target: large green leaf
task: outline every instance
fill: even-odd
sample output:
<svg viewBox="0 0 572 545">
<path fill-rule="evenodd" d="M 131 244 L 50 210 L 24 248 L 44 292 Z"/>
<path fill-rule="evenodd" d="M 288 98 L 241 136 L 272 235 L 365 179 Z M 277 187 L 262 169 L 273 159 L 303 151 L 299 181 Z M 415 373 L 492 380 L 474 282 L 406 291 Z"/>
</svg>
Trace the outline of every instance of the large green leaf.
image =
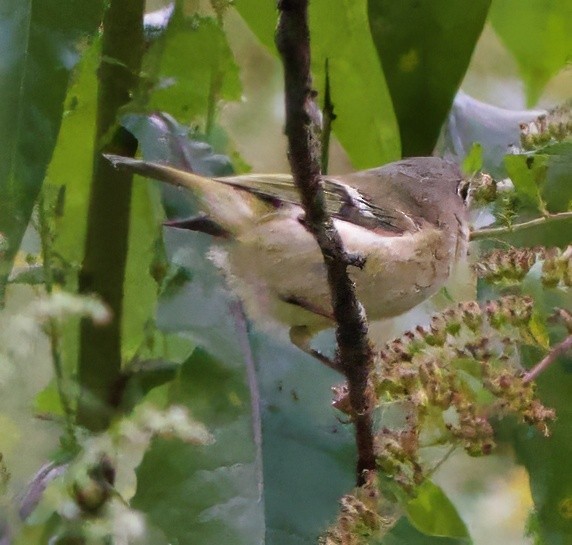
<svg viewBox="0 0 572 545">
<path fill-rule="evenodd" d="M 124 306 L 121 335 L 122 341 L 122 354 L 125 361 L 129 360 L 138 352 L 148 336 L 152 326 L 159 292 L 157 283 L 152 275 L 152 264 L 156 261 L 157 252 L 161 251 L 156 241 L 160 236 L 159 193 L 156 188 L 141 183 L 134 185 L 132 193 L 127 261 L 124 282 Z"/>
<path fill-rule="evenodd" d="M 82 261 L 85 235 L 89 193 L 92 169 L 97 101 L 97 70 L 100 54 L 100 44 L 98 40 L 84 53 L 73 84 L 70 88 L 65 106 L 65 114 L 53 156 L 47 172 L 46 183 L 58 187 L 65 186 L 64 212 L 58 223 L 58 229 L 54 250 L 64 258 L 72 268 L 78 269 Z"/>
<path fill-rule="evenodd" d="M 348 153 L 354 166 L 359 169 L 372 167 L 398 159 L 400 155 L 400 148 L 397 124 L 388 89 L 378 62 L 368 26 L 365 0 L 353 1 L 342 0 L 310 2 L 310 26 L 313 61 L 312 67 L 319 91 L 325 88 L 324 66 L 328 58 L 332 99 L 337 117 L 333 125 L 335 134 Z M 345 36 L 340 40 L 340 32 Z"/>
<path fill-rule="evenodd" d="M 194 416 L 207 425 L 217 438 L 215 444 L 198 449 L 158 442 L 147 455 L 140 469 L 136 504 L 170 539 L 185 543 L 217 543 L 231 535 L 234 543 L 315 543 L 317 536 L 335 519 L 338 498 L 352 487 L 354 459 L 350 425 L 341 425 L 330 405 L 330 386 L 340 378 L 296 350 L 259 333 L 247 335 L 244 320 L 234 298 L 225 287 L 222 276 L 205 256 L 213 240 L 204 234 L 166 228 L 165 240 L 170 262 L 188 270 L 190 278 L 173 293 L 162 298 L 158 309 L 158 325 L 163 330 L 188 337 L 201 348 L 185 364 L 178 380 L 171 389 L 170 401 L 188 405 Z M 228 161 L 216 155 L 205 145 L 187 140 L 184 128 L 162 113 L 148 117 L 130 116 L 123 121 L 137 137 L 147 159 L 162 160 L 213 175 L 228 171 Z M 179 215 L 192 211 L 190 204 L 178 190 L 166 186 L 163 193 L 170 210 Z M 155 475 L 159 469 L 166 478 L 158 482 Z"/>
<path fill-rule="evenodd" d="M 312 69 L 317 90 L 322 94 L 325 84 L 325 62 L 328 58 L 332 99 L 337 117 L 333 125 L 334 132 L 356 168 L 367 168 L 398 159 L 400 152 L 397 125 L 388 91 L 368 28 L 365 0 L 312 0 L 309 10 L 312 57 Z M 235 7 L 262 43 L 275 53 L 274 30 L 278 14 L 271 3 L 266 0 L 238 0 Z"/>
<path fill-rule="evenodd" d="M 64 5 L 56 0 L 4 0 L 0 6 L 0 47 L 3 61 L 0 65 L 0 193 L 0 233 L 7 238 L 8 250 L 4 256 L 4 263 L 0 278 L 8 274 L 11 261 L 18 249 L 22 235 L 27 226 L 32 208 L 39 191 L 58 135 L 70 73 L 80 58 L 76 44 L 92 35 L 99 25 L 103 0 L 72 0 Z"/>
<path fill-rule="evenodd" d="M 460 0 L 453 2 L 446 0 L 404 0 L 400 2 L 389 0 L 368 0 L 368 9 L 371 31 L 391 95 L 400 130 L 403 156 L 429 155 L 433 150 L 441 128 L 468 66 L 474 48 L 487 16 L 490 0 Z"/>
<path fill-rule="evenodd" d="M 227 365 L 198 349 L 184 364 L 179 376 L 170 389 L 169 402 L 189 406 L 194 417 L 205 423 L 216 439 L 214 444 L 201 447 L 191 446 L 172 441 L 158 440 L 151 446 L 137 472 L 138 482 L 137 493 L 132 503 L 134 507 L 145 512 L 150 522 L 161 529 L 171 543 L 189 544 L 193 543 L 216 544 L 228 542 L 249 545 L 263 542 L 264 522 L 260 467 L 256 446 L 253 439 L 249 394 L 244 373 L 236 360 L 232 365 Z"/>
<path fill-rule="evenodd" d="M 341 381 L 339 376 L 310 358 L 299 353 L 298 349 L 273 341 L 261 335 L 256 335 L 253 345 L 257 363 L 262 405 L 262 423 L 264 486 L 266 509 L 267 545 L 314 545 L 319 535 L 334 521 L 339 508 L 338 502 L 342 495 L 349 492 L 354 484 L 355 452 L 352 423 L 341 423 L 339 416 L 331 406 L 331 387 Z"/>
<path fill-rule="evenodd" d="M 162 330 L 185 336 L 200 346 L 184 363 L 175 381 L 168 388 L 167 402 L 188 406 L 194 417 L 206 425 L 216 438 L 215 443 L 204 447 L 195 447 L 171 441 L 159 440 L 152 445 L 139 468 L 137 493 L 133 501 L 134 507 L 146 513 L 148 520 L 165 534 L 171 543 L 222 543 L 229 539 L 238 544 L 262 543 L 264 538 L 264 504 L 262 500 L 262 484 L 260 440 L 253 439 L 261 433 L 257 399 L 251 400 L 247 368 L 249 353 L 244 344 L 246 332 L 241 314 L 232 311 L 237 303 L 224 287 L 223 279 L 205 256 L 211 242 L 207 235 L 166 228 L 164 240 L 169 261 L 176 267 L 185 267 L 189 273 L 178 289 L 163 296 L 158 309 L 158 325 Z M 149 116 L 130 115 L 123 118 L 123 124 L 138 138 L 143 156 L 148 159 L 165 160 L 176 166 L 192 168 L 205 174 L 216 175 L 228 170 L 228 163 L 216 158 L 207 145 L 188 142 L 185 128 L 163 113 Z M 168 206 L 178 214 L 192 211 L 187 200 L 176 188 L 163 187 L 163 196 L 167 202 L 178 201 L 175 206 Z"/>
<path fill-rule="evenodd" d="M 568 0 L 539 0 L 523 2 L 518 0 L 495 0 L 492 5 L 490 19 L 495 30 L 501 39 L 514 56 L 518 64 L 526 89 L 528 106 L 534 105 L 538 100 L 548 80 L 569 63 L 572 56 L 572 3 Z"/>
</svg>

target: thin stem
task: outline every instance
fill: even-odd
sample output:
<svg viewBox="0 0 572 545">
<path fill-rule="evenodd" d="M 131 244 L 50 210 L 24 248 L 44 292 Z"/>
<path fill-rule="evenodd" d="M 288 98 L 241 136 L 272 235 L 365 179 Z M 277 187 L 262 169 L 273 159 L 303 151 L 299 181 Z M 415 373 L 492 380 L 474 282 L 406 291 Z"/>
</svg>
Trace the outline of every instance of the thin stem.
<svg viewBox="0 0 572 545">
<path fill-rule="evenodd" d="M 551 350 L 542 360 L 526 373 L 523 379 L 523 383 L 528 383 L 534 380 L 560 357 L 568 351 L 572 349 L 572 335 L 568 335 L 563 341 L 552 348 Z"/>
<path fill-rule="evenodd" d="M 255 467 L 258 493 L 262 498 L 264 491 L 263 464 L 262 445 L 262 427 L 261 404 L 260 390 L 258 382 L 255 362 L 249 337 L 248 322 L 244 312 L 242 304 L 237 300 L 232 300 L 229 304 L 229 309 L 234 321 L 240 347 L 246 363 L 246 369 L 247 381 L 250 394 L 253 438 L 256 452 L 255 456 L 256 460 Z"/>
<path fill-rule="evenodd" d="M 452 445 L 443 456 L 440 460 L 439 459 L 431 469 L 427 471 L 426 476 L 429 480 L 435 473 L 450 457 L 454 453 L 457 448 L 457 445 Z"/>
<path fill-rule="evenodd" d="M 563 212 L 561 213 L 551 214 L 522 223 L 513 225 L 507 227 L 487 228 L 471 232 L 470 236 L 470 240 L 477 240 L 487 238 L 492 238 L 500 235 L 512 233 L 548 223 L 572 219 L 572 212 Z"/>
<path fill-rule="evenodd" d="M 357 486 L 365 485 L 367 473 L 376 469 L 372 419 L 373 395 L 368 386 L 369 373 L 373 366 L 373 350 L 367 336 L 368 326 L 363 307 L 356 298 L 355 287 L 349 277 L 347 267 L 352 264 L 357 264 L 359 260 L 351 260 L 345 252 L 341 238 L 326 210 L 320 167 L 321 149 L 318 135 L 319 119 L 310 74 L 310 53 L 308 19 L 308 0 L 278 0 L 279 17 L 276 35 L 276 44 L 284 64 L 286 120 L 285 130 L 289 145 L 289 159 L 293 177 L 299 191 L 304 210 L 304 224 L 316 239 L 324 258 L 335 320 L 339 362 L 347 381 L 353 421 L 355 426 L 358 455 L 356 474 Z"/>
<path fill-rule="evenodd" d="M 75 415 L 70 397 L 66 385 L 66 379 L 61 355 L 60 340 L 61 333 L 56 318 L 49 318 L 47 325 L 47 333 L 50 343 L 50 349 L 58 393 L 64 413 L 67 434 L 72 443 L 76 442 L 74 425 Z M 46 207 L 45 196 L 45 187 L 40 194 L 38 206 L 38 230 L 40 237 L 45 289 L 48 295 L 52 295 L 54 282 L 52 267 L 52 253 L 51 234 Z"/>
<path fill-rule="evenodd" d="M 329 72 L 329 59 L 326 59 L 325 64 L 325 86 L 323 112 L 323 123 L 321 145 L 322 143 L 321 166 L 322 174 L 328 174 L 329 156 L 329 152 L 332 128 L 332 124 L 336 117 L 334 110 L 334 105 L 331 98 L 331 92 Z"/>
</svg>

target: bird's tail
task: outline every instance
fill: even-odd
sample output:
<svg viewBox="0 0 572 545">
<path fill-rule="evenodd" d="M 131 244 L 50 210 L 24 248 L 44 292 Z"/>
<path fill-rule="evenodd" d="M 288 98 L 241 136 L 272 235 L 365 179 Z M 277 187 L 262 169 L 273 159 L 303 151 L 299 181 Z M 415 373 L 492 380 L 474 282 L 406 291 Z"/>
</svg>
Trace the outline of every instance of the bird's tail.
<svg viewBox="0 0 572 545">
<path fill-rule="evenodd" d="M 236 235 L 256 219 L 257 209 L 261 204 L 255 202 L 255 197 L 244 191 L 239 191 L 221 180 L 213 179 L 182 170 L 163 164 L 110 154 L 105 155 L 115 168 L 123 169 L 136 174 L 190 190 L 197 202 L 201 212 L 227 232 Z"/>
</svg>

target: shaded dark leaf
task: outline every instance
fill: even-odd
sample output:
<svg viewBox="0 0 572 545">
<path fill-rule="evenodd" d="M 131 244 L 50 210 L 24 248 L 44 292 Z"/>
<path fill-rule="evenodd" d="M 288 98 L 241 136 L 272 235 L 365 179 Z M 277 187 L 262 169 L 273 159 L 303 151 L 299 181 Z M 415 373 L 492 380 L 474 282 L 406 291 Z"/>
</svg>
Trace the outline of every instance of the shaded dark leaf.
<svg viewBox="0 0 572 545">
<path fill-rule="evenodd" d="M 441 128 L 468 66 L 473 51 L 486 19 L 490 0 L 465 0 L 454 2 L 446 0 L 406 0 L 398 3 L 388 0 L 368 0 L 368 12 L 371 31 L 391 95 L 400 131 L 403 157 L 430 155 L 434 148 Z"/>
</svg>

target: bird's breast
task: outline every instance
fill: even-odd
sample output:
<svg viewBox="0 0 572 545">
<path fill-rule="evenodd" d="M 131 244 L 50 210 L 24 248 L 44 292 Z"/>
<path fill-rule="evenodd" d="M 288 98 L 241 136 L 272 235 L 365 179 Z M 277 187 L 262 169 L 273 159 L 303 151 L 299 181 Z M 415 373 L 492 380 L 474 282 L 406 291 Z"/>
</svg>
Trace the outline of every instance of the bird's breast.
<svg viewBox="0 0 572 545">
<path fill-rule="evenodd" d="M 333 322 L 324 317 L 332 314 L 329 292 L 322 255 L 314 239 L 299 222 L 297 217 L 278 215 L 242 234 L 237 243 L 229 249 L 228 267 L 233 283 L 246 303 L 247 311 L 258 320 L 272 318 L 290 325 L 306 325 L 320 329 Z M 369 320 L 375 320 L 396 316 L 410 309 L 432 295 L 446 282 L 455 261 L 463 252 L 464 245 L 459 242 L 460 232 L 456 227 L 451 231 L 425 226 L 415 232 L 396 236 L 382 236 L 365 228 L 340 220 L 334 220 L 347 251 L 365 257 L 364 269 L 350 268 L 350 274 L 356 285 L 358 297 L 365 307 Z M 296 301 L 298 305 L 286 304 L 285 301 Z M 299 306 L 302 312 L 297 312 L 291 306 Z"/>
</svg>

